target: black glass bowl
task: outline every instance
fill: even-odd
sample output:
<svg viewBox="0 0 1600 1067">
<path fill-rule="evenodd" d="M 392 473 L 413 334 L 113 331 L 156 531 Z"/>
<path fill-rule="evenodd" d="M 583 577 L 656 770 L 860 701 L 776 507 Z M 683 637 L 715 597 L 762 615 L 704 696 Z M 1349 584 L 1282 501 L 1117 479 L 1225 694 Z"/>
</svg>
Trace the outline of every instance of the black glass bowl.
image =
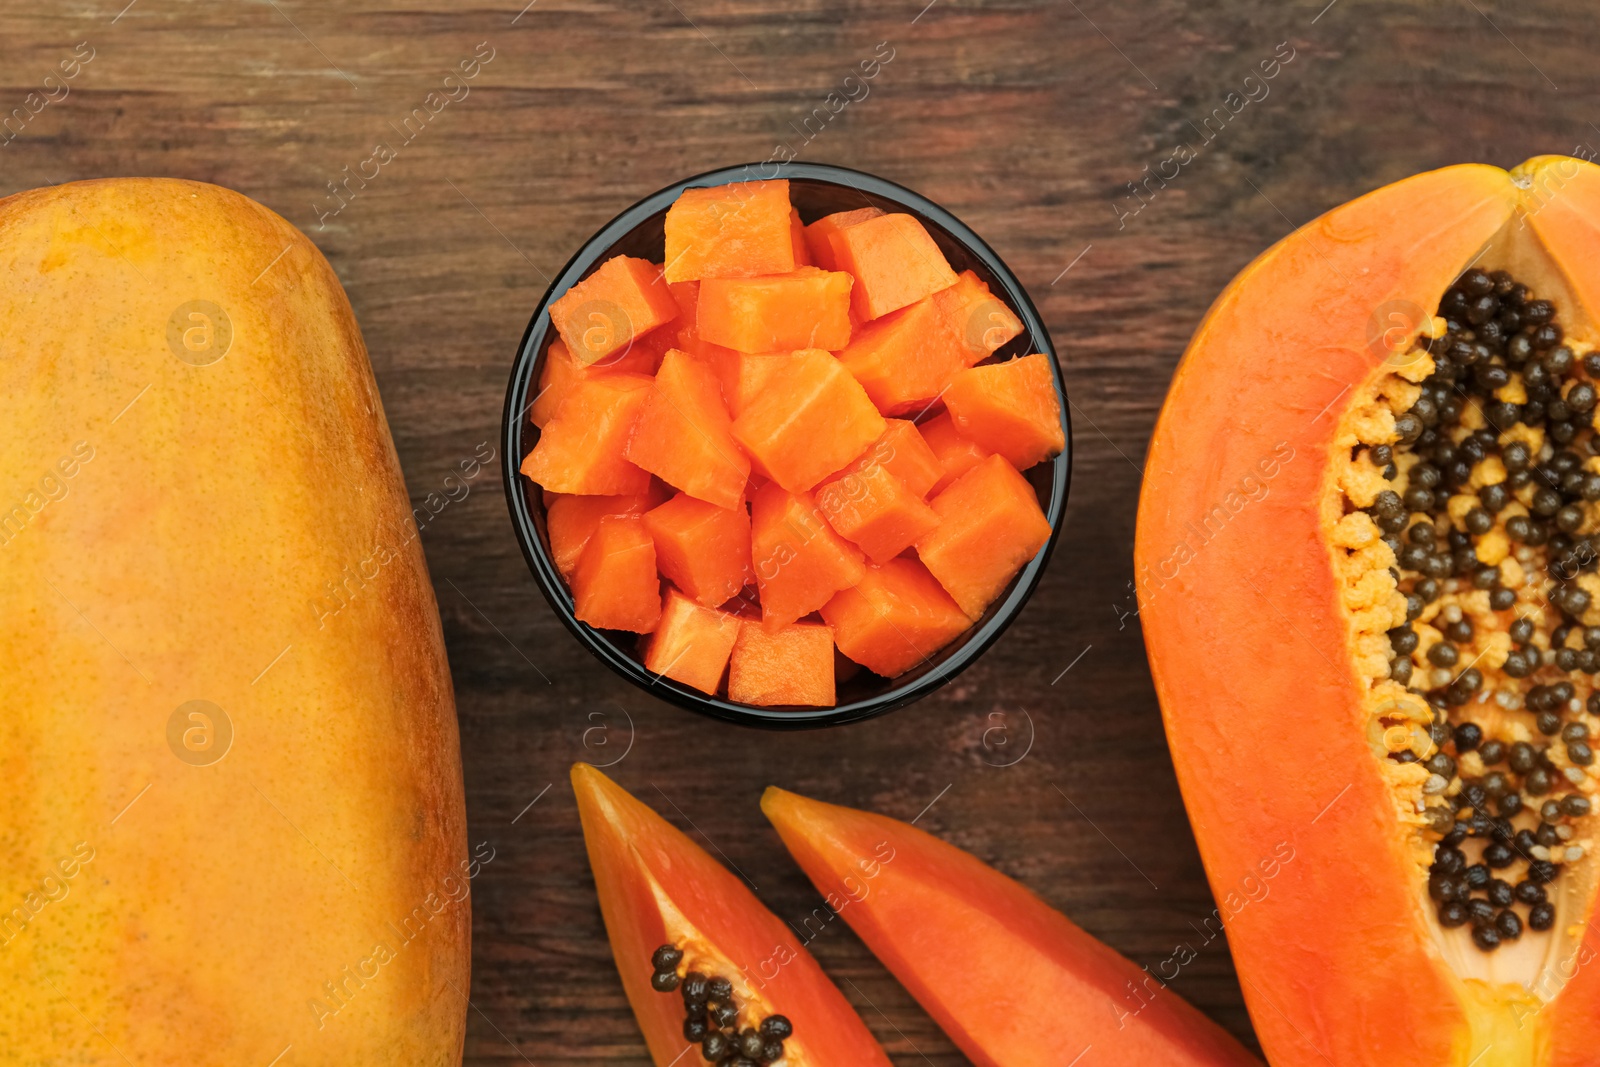
<svg viewBox="0 0 1600 1067">
<path fill-rule="evenodd" d="M 769 727 L 815 727 L 855 721 L 908 705 L 954 678 L 994 642 L 1016 616 L 1038 582 L 1060 529 L 1068 494 L 1071 439 L 1067 400 L 1054 348 L 1037 312 L 1018 279 L 979 237 L 951 213 L 910 190 L 870 174 L 831 165 L 795 162 L 750 164 L 717 170 L 680 181 L 635 203 L 596 233 L 562 269 L 534 312 L 513 366 L 505 404 L 502 434 L 505 488 L 516 537 L 539 587 L 563 623 L 587 649 L 618 674 L 645 691 L 689 709 L 726 721 Z M 1060 455 L 1024 473 L 1039 495 L 1052 537 L 970 630 L 915 669 L 892 680 L 862 670 L 838 682 L 836 707 L 783 708 L 750 706 L 708 695 L 647 670 L 639 657 L 637 635 L 597 629 L 575 618 L 573 599 L 551 556 L 541 489 L 517 471 L 540 435 L 528 416 L 548 346 L 557 337 L 547 311 L 550 304 L 610 257 L 621 254 L 662 262 L 664 214 L 684 189 L 779 177 L 790 182 L 791 199 L 806 224 L 831 213 L 871 206 L 920 218 L 957 273 L 971 268 L 1021 319 L 1025 330 L 995 354 L 1000 359 L 1037 352 L 1049 355 L 1068 445 Z"/>
</svg>

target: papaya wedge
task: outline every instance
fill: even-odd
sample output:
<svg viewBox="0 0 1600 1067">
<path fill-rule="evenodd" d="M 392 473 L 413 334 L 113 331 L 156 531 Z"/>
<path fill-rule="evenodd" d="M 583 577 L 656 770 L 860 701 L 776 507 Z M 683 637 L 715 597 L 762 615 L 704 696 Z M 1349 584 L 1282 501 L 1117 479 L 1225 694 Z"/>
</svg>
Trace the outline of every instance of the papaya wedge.
<svg viewBox="0 0 1600 1067">
<path fill-rule="evenodd" d="M 825 898 L 975 1064 L 985 1067 L 1063 1067 L 1079 1063 L 1118 1067 L 1242 1067 L 1259 1062 L 1223 1030 L 1137 966 L 1072 923 L 1030 891 L 962 850 L 912 826 L 880 815 L 824 803 L 771 786 L 761 804 L 791 853 Z"/>
<path fill-rule="evenodd" d="M 1595 427 L 1600 368 L 1600 167 L 1565 157 L 1537 157 L 1512 171 L 1472 164 L 1416 175 L 1336 208 L 1285 238 L 1244 269 L 1213 305 L 1183 356 L 1149 447 L 1134 556 L 1141 624 L 1178 777 L 1213 889 L 1221 899 L 1285 842 L 1296 858 L 1272 881 L 1270 900 L 1229 920 L 1229 940 L 1262 1047 L 1273 1064 L 1571 1067 L 1596 1062 L 1600 1021 L 1593 813 L 1600 787 L 1592 745 L 1600 726 L 1600 446 Z"/>
<path fill-rule="evenodd" d="M 888 1067 L 890 1061 L 852 1008 L 787 926 L 760 903 L 742 881 L 666 821 L 590 765 L 579 763 L 570 772 L 605 924 L 626 993 L 657 1067 L 715 1062 L 736 1053 L 751 1063 L 781 1062 L 784 1067 Z M 739 1051 L 741 1040 L 753 1041 L 752 1049 Z"/>
</svg>

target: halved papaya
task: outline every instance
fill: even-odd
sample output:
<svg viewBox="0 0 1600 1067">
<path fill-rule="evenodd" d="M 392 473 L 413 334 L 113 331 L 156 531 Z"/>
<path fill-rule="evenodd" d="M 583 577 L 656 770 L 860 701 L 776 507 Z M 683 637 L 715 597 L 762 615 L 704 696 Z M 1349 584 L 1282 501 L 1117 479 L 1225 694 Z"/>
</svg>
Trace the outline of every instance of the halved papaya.
<svg viewBox="0 0 1600 1067">
<path fill-rule="evenodd" d="M 1084 931 L 1029 890 L 969 854 L 911 825 L 880 815 L 820 802 L 771 786 L 763 795 L 761 805 L 789 850 L 827 901 L 974 1063 L 982 1067 L 1065 1067 L 1079 1063 L 1118 1067 L 1243 1067 L 1259 1062 L 1222 1029 L 1116 951 Z"/>
<path fill-rule="evenodd" d="M 1600 441 L 1596 440 L 1600 274 L 1600 167 L 1547 156 L 1508 172 L 1485 165 L 1454 166 L 1400 181 L 1325 214 L 1262 254 L 1219 297 L 1184 355 L 1148 452 L 1135 551 L 1140 615 L 1177 773 L 1217 899 L 1262 880 L 1258 865 L 1278 848 L 1291 850 L 1265 900 L 1230 915 L 1227 932 L 1261 1044 L 1274 1065 L 1474 1064 L 1480 1067 L 1592 1065 L 1600 1044 L 1600 931 L 1594 920 L 1598 868 L 1593 854 L 1600 655 Z"/>
<path fill-rule="evenodd" d="M 570 772 L 603 916 L 623 986 L 657 1067 L 734 1062 L 730 1049 L 745 1062 L 800 1067 L 890 1067 L 890 1061 L 849 1004 L 788 927 L 760 903 L 742 881 L 666 821 L 590 765 L 579 763 Z"/>
</svg>

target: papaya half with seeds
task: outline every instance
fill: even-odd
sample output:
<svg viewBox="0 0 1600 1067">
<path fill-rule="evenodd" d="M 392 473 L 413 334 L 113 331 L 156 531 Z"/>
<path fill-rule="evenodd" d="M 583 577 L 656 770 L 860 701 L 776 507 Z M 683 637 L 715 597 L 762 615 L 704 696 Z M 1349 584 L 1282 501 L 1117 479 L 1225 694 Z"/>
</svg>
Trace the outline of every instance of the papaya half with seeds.
<svg viewBox="0 0 1600 1067">
<path fill-rule="evenodd" d="M 1600 167 L 1564 157 L 1539 157 L 1510 172 L 1473 164 L 1416 175 L 1337 208 L 1284 239 L 1245 269 L 1216 301 L 1182 359 L 1150 445 L 1139 512 L 1135 563 L 1141 622 L 1177 772 L 1213 890 L 1220 900 L 1257 883 L 1257 866 L 1286 844 L 1293 850 L 1262 897 L 1232 915 L 1226 930 L 1253 1020 L 1272 1064 L 1567 1067 L 1594 1063 L 1600 1044 L 1600 931 L 1595 930 L 1595 738 L 1600 735 L 1600 439 L 1595 432 L 1600 371 Z"/>
</svg>

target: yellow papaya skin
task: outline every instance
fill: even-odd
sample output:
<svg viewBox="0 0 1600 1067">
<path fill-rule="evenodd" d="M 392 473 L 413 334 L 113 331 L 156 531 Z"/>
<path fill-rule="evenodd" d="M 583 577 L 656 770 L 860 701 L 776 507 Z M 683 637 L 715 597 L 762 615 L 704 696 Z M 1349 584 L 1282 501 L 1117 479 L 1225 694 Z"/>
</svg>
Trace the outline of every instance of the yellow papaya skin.
<svg viewBox="0 0 1600 1067">
<path fill-rule="evenodd" d="M 0 202 L 0 1064 L 456 1065 L 461 1058 L 469 967 L 469 866 L 454 702 L 436 605 L 367 355 L 346 296 L 322 254 L 289 223 L 241 194 L 173 179 L 117 179 L 47 187 Z"/>
</svg>

